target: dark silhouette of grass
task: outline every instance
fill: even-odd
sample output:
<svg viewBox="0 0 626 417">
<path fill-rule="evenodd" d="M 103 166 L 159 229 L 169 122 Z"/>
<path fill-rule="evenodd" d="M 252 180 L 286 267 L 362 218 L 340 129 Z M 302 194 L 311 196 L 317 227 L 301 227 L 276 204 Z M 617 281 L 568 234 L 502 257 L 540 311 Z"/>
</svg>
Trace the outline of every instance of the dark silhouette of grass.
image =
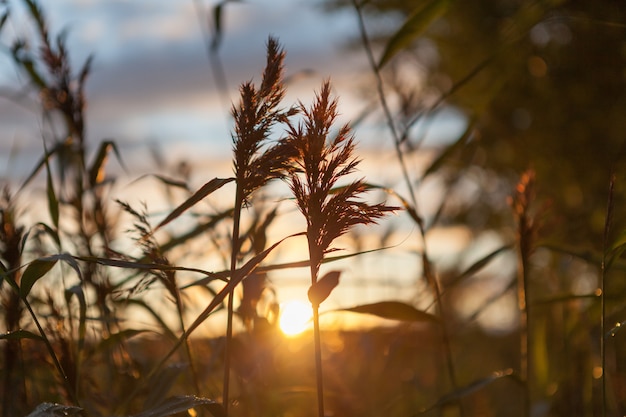
<svg viewBox="0 0 626 417">
<path fill-rule="evenodd" d="M 39 48 L 31 51 L 23 38 L 6 48 L 32 94 L 40 98 L 43 125 L 62 134 L 43 140 L 42 156 L 17 191 L 5 186 L 0 197 L 0 295 L 2 324 L 1 415 L 54 415 L 161 417 L 174 415 L 251 416 L 340 416 L 532 415 L 538 405 L 547 404 L 550 415 L 608 415 L 625 407 L 618 388 L 626 381 L 619 362 L 623 340 L 624 294 L 616 278 L 623 268 L 624 239 L 610 229 L 617 210 L 613 197 L 617 181 L 611 178 L 603 242 L 599 251 L 571 249 L 545 241 L 533 189 L 542 183 L 530 170 L 512 182 L 507 217 L 513 215 L 501 245 L 465 265 L 441 266 L 426 239 L 430 230 L 446 222 L 446 211 L 464 174 L 461 167 L 478 134 L 473 123 L 457 141 L 439 152 L 419 174 L 410 171 L 409 127 L 433 109 L 404 106 L 399 117 L 383 81 L 392 57 L 377 62 L 366 32 L 361 3 L 354 2 L 398 164 L 403 192 L 358 177 L 357 140 L 348 126 L 335 127 L 339 102 L 331 96 L 331 82 L 324 82 L 310 106 L 300 103 L 285 107 L 284 52 L 276 38 L 268 38 L 266 64 L 260 84 L 242 83 L 239 101 L 232 108 L 233 177 L 208 179 L 196 190 L 185 177 L 153 176 L 165 187 L 186 193 L 155 223 L 148 206 L 137 208 L 108 196 L 115 183 L 105 163 L 109 155 L 124 161 L 114 141 L 87 142 L 84 92 L 92 59 L 75 70 L 63 35 L 53 37 L 42 8 L 33 0 L 24 0 Z M 320 323 L 320 305 L 334 292 L 344 268 L 321 268 L 388 249 L 381 235 L 379 247 L 338 254 L 338 242 L 356 227 L 373 225 L 398 208 L 369 199 L 386 195 L 400 202 L 400 217 L 417 230 L 419 250 L 413 256 L 422 270 L 415 280 L 425 295 L 419 305 L 388 299 L 337 308 L 327 314 L 365 314 L 387 320 L 384 326 L 357 331 L 324 328 Z M 272 273 L 307 268 L 314 330 L 296 338 L 285 338 L 278 329 L 278 300 L 272 298 Z M 516 273 L 500 293 L 489 296 L 467 319 L 455 311 L 468 283 L 505 257 L 516 258 Z M 517 288 L 519 326 L 506 335 L 486 334 L 475 323 L 475 319 Z M 580 271 L 600 265 L 599 292 L 575 293 L 561 270 L 576 261 Z M 419 191 L 426 178 L 441 177 L 450 192 L 430 219 L 425 217 Z M 308 247 L 299 259 L 275 264 L 270 255 L 294 236 L 305 236 Z M 224 261 L 188 266 L 179 254 L 191 249 Z M 192 338 L 207 321 L 221 324 L 225 334 L 214 339 Z M 304 231 L 284 228 L 282 213 L 298 210 L 304 216 Z M 213 210 L 206 204 L 217 192 L 233 194 L 227 209 Z M 267 183 L 276 179 L 286 182 L 290 197 L 271 195 Z M 38 177 L 44 177 L 45 195 L 32 194 Z M 46 218 L 32 220 L 29 210 L 43 206 Z M 131 319 L 138 310 L 151 320 L 150 326 Z M 449 95 L 473 79 L 469 75 L 450 89 Z M 398 53 L 398 36 L 385 55 Z M 13 15 L 0 13 L 0 29 Z M 171 227 L 184 219 L 189 225 L 186 230 Z M 121 251 L 119 241 L 135 243 Z M 282 234 L 274 242 L 269 228 Z M 234 332 L 239 319 L 242 331 Z"/>
</svg>

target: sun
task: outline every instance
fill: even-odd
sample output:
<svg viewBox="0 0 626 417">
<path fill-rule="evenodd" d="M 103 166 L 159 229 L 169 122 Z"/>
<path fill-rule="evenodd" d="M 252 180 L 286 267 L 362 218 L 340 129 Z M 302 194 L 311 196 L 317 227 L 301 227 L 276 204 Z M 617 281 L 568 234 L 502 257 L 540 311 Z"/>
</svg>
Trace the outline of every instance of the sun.
<svg viewBox="0 0 626 417">
<path fill-rule="evenodd" d="M 285 303 L 281 305 L 281 309 L 279 322 L 279 326 L 282 332 L 287 336 L 295 336 L 306 330 L 309 326 L 312 315 L 311 305 L 301 301 L 294 300 Z"/>
</svg>

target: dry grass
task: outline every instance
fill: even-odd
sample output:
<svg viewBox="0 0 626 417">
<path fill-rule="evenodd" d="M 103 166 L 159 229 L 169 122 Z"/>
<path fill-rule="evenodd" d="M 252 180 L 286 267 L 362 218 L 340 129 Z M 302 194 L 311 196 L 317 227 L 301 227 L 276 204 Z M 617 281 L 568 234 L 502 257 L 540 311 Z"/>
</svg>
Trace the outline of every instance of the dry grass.
<svg viewBox="0 0 626 417">
<path fill-rule="evenodd" d="M 108 196 L 116 181 L 106 169 L 107 156 L 120 156 L 115 142 L 87 143 L 85 131 L 85 85 L 91 67 L 89 59 L 75 72 L 63 36 L 53 39 L 43 11 L 35 1 L 24 0 L 41 49 L 33 52 L 21 38 L 9 47 L 16 67 L 40 100 L 46 128 L 61 120 L 61 139 L 43 140 L 42 156 L 18 190 L 5 186 L 0 197 L 0 293 L 2 325 L 2 415 L 54 415 L 162 417 L 174 415 L 253 416 L 299 416 L 536 415 L 543 406 L 547 415 L 608 415 L 625 407 L 620 388 L 626 385 L 622 364 L 624 296 L 611 273 L 625 267 L 620 258 L 626 245 L 611 229 L 616 181 L 612 179 L 601 255 L 546 244 L 538 224 L 544 212 L 536 210 L 533 188 L 542 182 L 529 171 L 510 184 L 509 226 L 500 232 L 502 245 L 463 264 L 445 265 L 432 256 L 427 240 L 430 231 L 450 220 L 448 204 L 461 180 L 475 134 L 474 125 L 419 173 L 412 172 L 405 158 L 415 151 L 407 143 L 410 126 L 425 110 L 403 106 L 402 121 L 412 121 L 402 130 L 387 100 L 381 63 L 375 62 L 357 1 L 361 29 L 402 176 L 399 180 L 408 196 L 358 177 L 356 139 L 349 126 L 336 127 L 338 101 L 331 96 L 331 82 L 324 82 L 312 103 L 281 107 L 285 97 L 284 52 L 276 39 L 268 38 L 266 64 L 259 87 L 250 81 L 241 85 L 239 102 L 233 106 L 233 177 L 208 179 L 193 192 L 186 179 L 158 177 L 166 187 L 187 192 L 156 225 L 148 207 L 137 208 Z M 351 314 L 370 314 L 386 320 L 387 327 L 352 332 L 322 328 L 319 307 L 340 283 L 341 267 L 322 273 L 323 266 L 382 251 L 387 235 L 380 237 L 381 247 L 341 254 L 336 244 L 359 227 L 388 222 L 385 216 L 396 211 L 403 227 L 415 227 L 419 250 L 410 254 L 419 271 L 415 277 L 416 304 L 387 299 L 342 309 Z M 272 273 L 307 268 L 314 330 L 294 339 L 285 338 L 278 329 L 279 302 L 272 296 Z M 500 293 L 486 297 L 468 319 L 456 311 L 477 277 L 487 276 L 497 261 L 517 257 L 516 273 Z M 517 288 L 519 326 L 504 335 L 486 334 L 474 320 Z M 449 192 L 430 218 L 418 200 L 424 180 L 439 176 Z M 305 235 L 308 252 L 286 263 L 274 264 L 271 257 L 285 241 Z M 40 176 L 45 178 L 45 196 L 35 202 L 46 207 L 46 219 L 30 221 L 27 194 Z M 599 292 L 575 292 L 570 276 L 601 266 Z M 213 339 L 190 338 L 208 322 L 225 326 L 224 335 Z M 304 218 L 305 230 L 285 230 L 283 213 L 298 210 Z M 226 210 L 211 210 L 209 202 L 218 191 L 234 198 Z M 286 182 L 290 197 L 271 195 L 267 186 L 272 179 Z M 190 247 L 206 256 L 205 263 L 185 264 Z M 373 200 L 369 193 L 397 200 L 403 209 Z M 184 221 L 186 230 L 168 227 Z M 121 251 L 118 242 L 135 243 Z M 601 379 L 602 395 L 593 376 Z M 145 320 L 131 320 L 139 312 Z M 609 322 L 619 323 L 606 332 Z"/>
</svg>

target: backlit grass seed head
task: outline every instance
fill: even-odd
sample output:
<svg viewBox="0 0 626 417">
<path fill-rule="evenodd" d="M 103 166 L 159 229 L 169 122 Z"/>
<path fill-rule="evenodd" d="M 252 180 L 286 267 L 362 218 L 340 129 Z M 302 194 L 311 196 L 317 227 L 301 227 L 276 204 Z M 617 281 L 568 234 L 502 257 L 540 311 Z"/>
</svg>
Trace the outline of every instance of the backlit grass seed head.
<svg viewBox="0 0 626 417">
<path fill-rule="evenodd" d="M 289 143 L 293 147 L 296 158 L 290 184 L 298 206 L 307 220 L 307 231 L 313 264 L 319 263 L 333 240 L 347 232 L 353 225 L 374 223 L 387 212 L 396 210 L 398 208 L 379 204 L 369 204 L 359 198 L 369 188 L 361 178 L 341 188 L 337 187 L 339 179 L 354 172 L 359 162 L 353 155 L 355 148 L 354 138 L 348 126 L 343 126 L 333 138 L 329 140 L 330 130 L 337 116 L 337 100 L 330 98 L 330 83 L 325 81 L 310 110 L 300 103 L 300 109 L 304 116 L 303 121 L 296 126 L 289 125 Z"/>
<path fill-rule="evenodd" d="M 289 116 L 294 114 L 295 110 L 291 109 L 284 111 L 278 107 L 285 94 L 283 79 L 283 63 L 285 54 L 275 39 L 270 37 L 267 46 L 267 62 L 259 91 L 252 82 L 244 83 L 240 89 L 241 98 L 238 106 L 233 106 L 232 113 L 235 123 L 235 131 L 233 136 L 234 164 L 235 175 L 239 185 L 243 191 L 243 198 L 246 203 L 251 193 L 262 186 L 271 179 L 282 178 L 292 156 L 285 145 L 284 140 L 279 140 L 274 144 L 261 151 L 266 144 L 273 126 L 278 122 L 285 121 Z"/>
</svg>

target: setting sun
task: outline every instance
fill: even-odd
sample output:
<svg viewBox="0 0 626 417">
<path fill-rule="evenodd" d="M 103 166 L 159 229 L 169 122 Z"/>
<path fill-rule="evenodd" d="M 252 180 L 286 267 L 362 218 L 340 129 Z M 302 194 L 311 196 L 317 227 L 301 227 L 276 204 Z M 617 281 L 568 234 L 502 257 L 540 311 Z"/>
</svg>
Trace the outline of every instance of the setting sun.
<svg viewBox="0 0 626 417">
<path fill-rule="evenodd" d="M 304 331 L 308 328 L 312 315 L 312 310 L 310 304 L 300 301 L 293 300 L 285 303 L 281 306 L 281 310 L 279 324 L 281 331 L 288 336 L 294 336 Z"/>
</svg>

